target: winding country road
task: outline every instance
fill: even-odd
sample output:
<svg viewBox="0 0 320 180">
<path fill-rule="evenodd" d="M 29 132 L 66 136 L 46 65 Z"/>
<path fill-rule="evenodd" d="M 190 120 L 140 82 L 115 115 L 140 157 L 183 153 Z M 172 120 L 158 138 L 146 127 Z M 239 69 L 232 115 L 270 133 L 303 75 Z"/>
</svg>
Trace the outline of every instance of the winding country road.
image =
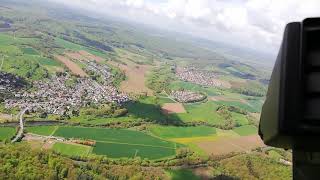
<svg viewBox="0 0 320 180">
<path fill-rule="evenodd" d="M 19 127 L 20 125 L 19 130 L 15 138 L 11 141 L 12 143 L 17 141 L 22 138 L 24 127 L 23 116 L 28 109 L 28 107 L 24 108 L 19 114 L 19 121 L 20 119 L 19 125 Z"/>
</svg>

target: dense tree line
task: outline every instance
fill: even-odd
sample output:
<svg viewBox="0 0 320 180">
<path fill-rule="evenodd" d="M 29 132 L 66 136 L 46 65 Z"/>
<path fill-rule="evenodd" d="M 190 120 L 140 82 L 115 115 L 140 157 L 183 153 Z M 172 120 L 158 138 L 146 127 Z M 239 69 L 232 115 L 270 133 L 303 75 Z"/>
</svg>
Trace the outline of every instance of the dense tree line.
<svg viewBox="0 0 320 180">
<path fill-rule="evenodd" d="M 228 130 L 232 129 L 237 126 L 236 122 L 232 119 L 232 115 L 231 112 L 242 112 L 242 110 L 238 108 L 232 106 L 227 106 L 221 105 L 223 106 L 219 106 L 216 111 L 217 111 L 219 115 L 221 115 L 224 119 L 224 123 L 222 124 L 217 124 L 218 128 Z"/>
<path fill-rule="evenodd" d="M 0 175 L 1 179 L 28 179 L 32 180 L 43 179 L 81 179 L 85 180 L 98 179 L 153 179 L 170 179 L 164 171 L 167 169 L 206 167 L 212 169 L 211 178 L 226 177 L 230 178 L 251 179 L 255 179 L 273 177 L 277 177 L 280 179 L 290 178 L 291 174 L 290 167 L 283 165 L 261 153 L 251 153 L 249 154 L 235 153 L 217 156 L 201 157 L 191 151 L 187 148 L 182 148 L 178 150 L 175 158 L 156 161 L 151 161 L 147 159 L 142 159 L 138 158 L 132 159 L 125 158 L 117 159 L 110 159 L 104 156 L 74 157 L 71 159 L 49 151 L 38 150 L 30 147 L 27 143 L 17 143 L 19 144 L 0 145 Z M 269 174 L 272 170 L 272 175 Z"/>
<path fill-rule="evenodd" d="M 81 109 L 80 112 L 81 115 L 88 115 L 96 117 L 107 117 L 105 118 L 114 117 L 118 117 L 126 115 L 128 112 L 128 110 L 119 106 L 111 104 L 102 104 L 104 105 L 96 106 L 95 106 L 84 108 Z"/>
<path fill-rule="evenodd" d="M 83 180 L 100 179 L 166 179 L 163 169 L 159 168 L 151 167 L 150 168 L 133 165 L 110 165 L 101 163 L 98 159 L 91 160 L 87 162 L 76 162 L 64 157 L 58 155 L 49 151 L 49 152 L 31 149 L 28 144 L 24 143 L 12 145 L 0 145 L 0 175 L 1 179 L 12 179 L 41 180 L 48 179 L 52 180 L 61 179 L 83 179 Z"/>
<path fill-rule="evenodd" d="M 112 84 L 117 87 L 119 87 L 121 82 L 125 80 L 126 80 L 126 76 L 124 72 L 122 72 L 119 68 L 113 67 L 111 67 L 112 79 Z"/>
<path fill-rule="evenodd" d="M 266 95 L 267 89 L 266 87 L 255 81 L 248 81 L 247 83 L 241 86 L 237 87 L 232 87 L 232 91 L 237 93 L 244 94 L 244 95 L 251 96 L 262 97 Z"/>
<path fill-rule="evenodd" d="M 154 69 L 150 74 L 147 79 L 147 81 L 146 83 L 148 87 L 158 93 L 160 93 L 164 91 L 168 91 L 169 90 L 168 87 L 170 83 L 173 79 L 175 77 L 174 72 L 174 68 L 171 66 L 169 65 L 165 65 Z"/>
</svg>

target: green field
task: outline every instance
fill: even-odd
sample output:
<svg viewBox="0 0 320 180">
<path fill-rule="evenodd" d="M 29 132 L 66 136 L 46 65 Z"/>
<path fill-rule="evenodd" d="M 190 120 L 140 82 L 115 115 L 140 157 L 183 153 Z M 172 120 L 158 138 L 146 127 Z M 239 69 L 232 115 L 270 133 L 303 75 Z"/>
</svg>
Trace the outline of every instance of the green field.
<svg viewBox="0 0 320 180">
<path fill-rule="evenodd" d="M 246 125 L 248 124 L 248 120 L 246 116 L 242 114 L 233 112 L 231 112 L 232 118 L 235 122 L 241 126 Z"/>
<path fill-rule="evenodd" d="M 220 105 L 224 105 L 237 107 L 250 112 L 260 112 L 261 110 L 261 109 L 254 107 L 248 104 L 245 104 L 241 102 L 235 101 L 216 101 L 215 103 L 219 104 Z"/>
<path fill-rule="evenodd" d="M 102 155 L 106 155 L 111 158 L 128 157 L 133 157 L 137 150 L 137 155 L 144 158 L 155 159 L 162 158 L 175 155 L 176 144 L 172 142 L 166 141 L 137 131 L 122 129 L 93 128 L 75 127 L 60 127 L 55 131 L 54 136 L 69 138 L 89 139 L 97 141 L 96 145 L 93 150 L 93 152 Z M 131 149 L 128 151 L 126 150 Z"/>
<path fill-rule="evenodd" d="M 195 175 L 191 170 L 187 169 L 180 169 L 178 170 L 169 170 L 167 171 L 169 175 L 171 178 L 171 180 L 200 180 L 201 178 Z"/>
<path fill-rule="evenodd" d="M 246 126 L 241 126 L 234 129 L 233 131 L 242 136 L 253 135 L 253 134 L 257 134 L 258 130 L 256 129 L 258 128 L 252 125 L 244 125 Z"/>
<path fill-rule="evenodd" d="M 27 56 L 27 58 L 36 62 L 46 67 L 56 66 L 59 67 L 63 67 L 63 65 L 57 61 L 52 59 L 47 58 L 38 56 L 29 56 L 25 55 L 26 58 Z"/>
<path fill-rule="evenodd" d="M 77 44 L 73 43 L 69 41 L 64 40 L 59 38 L 56 38 L 55 41 L 56 44 L 66 49 L 75 50 L 75 51 L 84 50 L 94 55 L 101 57 L 106 58 L 107 56 L 105 52 L 100 51 L 90 48 Z"/>
<path fill-rule="evenodd" d="M 150 129 L 151 132 L 155 135 L 162 138 L 177 138 L 194 137 L 209 136 L 215 134 L 216 134 L 216 129 L 212 127 L 203 126 L 189 127 L 184 127 L 164 126 L 152 126 Z"/>
<path fill-rule="evenodd" d="M 115 158 L 127 157 L 131 158 L 138 157 L 152 159 L 160 159 L 166 157 L 174 156 L 175 154 L 175 148 L 159 147 L 141 145 L 123 144 L 116 143 L 98 142 L 97 141 L 96 145 L 93 150 L 93 153 L 100 155 L 107 155 L 108 157 Z"/>
<path fill-rule="evenodd" d="M 79 145 L 68 144 L 64 143 L 56 142 L 53 146 L 52 148 L 54 151 L 64 155 L 73 156 L 78 156 L 82 157 L 83 156 L 87 156 L 90 152 L 92 147 L 89 146 Z"/>
<path fill-rule="evenodd" d="M 186 104 L 185 107 L 187 113 L 183 113 L 175 114 L 170 115 L 170 119 L 177 120 L 185 122 L 191 122 L 193 121 L 200 122 L 198 121 L 205 122 L 212 124 L 219 124 L 223 122 L 224 120 L 216 111 L 216 110 L 218 107 L 218 105 L 213 102 L 209 101 L 204 103 L 200 103 Z"/>
<path fill-rule="evenodd" d="M 126 106 L 127 109 L 130 114 L 138 118 L 146 119 L 148 120 L 160 122 L 166 119 L 167 118 L 166 116 L 162 114 L 161 109 L 156 97 L 152 97 L 150 96 L 148 97 L 140 98 L 138 101 L 129 103 Z"/>
<path fill-rule="evenodd" d="M 47 136 L 51 135 L 58 127 L 56 126 L 31 126 L 33 127 L 28 127 L 26 128 L 27 132 L 31 133 L 36 134 Z"/>
<path fill-rule="evenodd" d="M 2 52 L 6 54 L 7 55 L 13 55 L 22 53 L 20 49 L 17 47 L 13 45 L 7 44 L 8 45 L 2 44 L 0 42 L 0 52 Z M 0 39 L 2 37 L 4 37 L 0 35 Z"/>
<path fill-rule="evenodd" d="M 158 95 L 157 102 L 159 105 L 162 105 L 166 103 L 174 103 L 176 102 L 171 99 L 167 97 L 159 96 Z"/>
<path fill-rule="evenodd" d="M 253 112 L 261 112 L 262 106 L 264 102 L 264 99 L 262 98 L 259 99 L 258 97 L 257 99 L 247 100 L 251 107 L 253 107 L 255 111 Z"/>
<path fill-rule="evenodd" d="M 30 47 L 24 47 L 20 49 L 22 50 L 22 52 L 26 54 L 33 55 L 39 55 L 39 53 L 37 51 Z"/>
<path fill-rule="evenodd" d="M 16 133 L 16 129 L 11 127 L 0 127 L 0 141 L 1 141 L 12 138 Z"/>
<path fill-rule="evenodd" d="M 164 141 L 154 137 L 150 136 L 138 131 L 122 129 L 95 128 L 75 127 L 60 127 L 55 131 L 54 136 L 58 136 L 68 138 L 90 139 L 93 140 L 107 142 L 129 143 L 132 144 L 143 144 L 157 146 L 170 147 L 174 148 L 175 144 L 167 141 Z"/>
<path fill-rule="evenodd" d="M 39 39 L 33 38 L 15 38 L 11 35 L 3 33 L 0 33 L 0 53 L 4 55 L 2 70 L 6 72 L 12 73 L 28 79 L 34 80 L 38 80 L 46 78 L 51 74 L 56 72 L 58 68 L 64 67 L 58 62 L 52 59 L 41 56 L 39 52 L 29 46 L 39 46 Z"/>
</svg>

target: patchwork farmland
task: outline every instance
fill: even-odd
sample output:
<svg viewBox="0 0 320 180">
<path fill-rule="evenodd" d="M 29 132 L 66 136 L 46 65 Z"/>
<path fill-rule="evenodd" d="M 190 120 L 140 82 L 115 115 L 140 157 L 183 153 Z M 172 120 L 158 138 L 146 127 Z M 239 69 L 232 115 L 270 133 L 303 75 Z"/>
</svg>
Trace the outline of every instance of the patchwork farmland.
<svg viewBox="0 0 320 180">
<path fill-rule="evenodd" d="M 96 141 L 95 145 L 92 152 L 99 155 L 105 155 L 110 158 L 131 157 L 131 158 L 140 156 L 139 157 L 151 159 L 156 159 L 168 157 L 175 155 L 176 143 L 171 142 L 154 137 L 137 131 L 121 129 L 92 128 L 76 127 L 59 127 L 52 136 L 67 138 L 68 139 L 74 139 L 91 140 Z"/>
<path fill-rule="evenodd" d="M 251 135 L 257 133 L 253 126 L 243 126 L 232 131 L 225 131 L 210 127 L 205 126 L 187 127 L 161 126 L 155 125 L 148 128 L 152 136 L 139 131 L 124 129 L 95 128 L 62 126 L 47 126 L 27 127 L 27 132 L 29 133 L 60 138 L 65 138 L 64 142 L 55 142 L 50 141 L 50 148 L 61 154 L 69 156 L 86 156 L 90 154 L 104 155 L 110 158 L 120 158 L 124 157 L 131 158 L 139 157 L 143 158 L 147 158 L 151 160 L 167 158 L 175 156 L 177 148 L 184 147 L 195 148 L 208 155 L 212 154 L 217 155 L 226 154 L 232 152 L 237 152 L 248 151 L 257 147 L 262 147 L 263 144 L 256 135 Z M 81 142 L 95 142 L 93 146 L 75 144 Z"/>
<path fill-rule="evenodd" d="M 104 61 L 104 59 L 98 56 L 91 54 L 84 50 L 82 50 L 78 51 L 66 52 L 65 55 L 66 56 L 71 59 L 73 60 L 82 61 L 95 61 L 99 63 Z"/>
<path fill-rule="evenodd" d="M 249 136 L 256 133 L 254 127 L 248 126 L 232 131 L 225 131 L 210 127 L 205 126 L 187 127 L 163 126 L 155 125 L 149 127 L 150 135 L 138 131 L 125 129 L 93 128 L 66 126 L 47 126 L 27 127 L 27 132 L 29 133 L 55 137 L 64 139 L 64 142 L 55 142 L 50 141 L 50 148 L 61 154 L 69 156 L 86 156 L 90 154 L 104 155 L 110 158 L 124 158 L 122 157 L 133 158 L 138 157 L 153 160 L 166 158 L 175 156 L 177 148 L 184 147 L 188 147 L 203 152 L 207 155 L 213 154 L 215 155 L 226 154 L 232 152 L 248 151 L 254 148 L 264 146 L 255 135 Z M 87 142 L 94 142 L 92 146 L 79 144 L 80 141 Z"/>
<path fill-rule="evenodd" d="M 102 19 L 70 9 L 66 6 L 60 8 L 58 3 L 48 8 L 45 1 L 38 5 L 27 6 L 37 1 L 26 1 L 22 4 L 14 1 L 6 0 L 0 4 L 0 136 L 0 163 L 5 168 L 0 168 L 0 174 L 6 179 L 174 179 L 262 179 L 255 175 L 261 171 L 267 172 L 287 166 L 291 160 L 288 152 L 277 149 L 265 148 L 257 135 L 257 130 L 262 104 L 265 98 L 271 70 L 247 56 L 239 57 L 232 50 L 220 45 L 190 37 L 186 39 L 177 33 L 163 32 L 144 26 L 137 27 L 129 22 L 124 24 L 107 18 Z M 22 125 L 18 122 L 20 113 L 26 106 L 29 110 L 23 114 L 24 126 L 21 139 L 14 143 L 9 143 Z M 260 153 L 268 163 L 260 163 L 260 158 L 250 158 Z M 260 168 L 261 164 L 271 166 L 268 170 Z M 243 172 L 248 172 L 248 176 L 236 176 Z M 265 179 L 282 176 L 260 176 Z M 269 60 L 261 58 L 261 63 Z M 242 153 L 247 157 L 241 158 Z"/>
</svg>

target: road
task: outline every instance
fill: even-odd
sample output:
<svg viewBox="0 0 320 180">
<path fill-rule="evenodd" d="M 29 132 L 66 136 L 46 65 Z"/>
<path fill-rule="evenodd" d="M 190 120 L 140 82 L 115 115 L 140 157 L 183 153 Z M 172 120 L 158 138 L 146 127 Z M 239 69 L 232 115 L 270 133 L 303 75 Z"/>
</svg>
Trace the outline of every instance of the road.
<svg viewBox="0 0 320 180">
<path fill-rule="evenodd" d="M 180 103 L 177 101 L 166 92 L 164 90 L 164 93 L 168 96 L 166 97 L 177 103 Z"/>
<path fill-rule="evenodd" d="M 24 129 L 24 125 L 23 116 L 28 109 L 28 107 L 24 108 L 19 114 L 19 130 L 16 136 L 11 142 L 15 142 L 19 140 L 19 138 L 20 140 L 23 134 Z"/>
</svg>

